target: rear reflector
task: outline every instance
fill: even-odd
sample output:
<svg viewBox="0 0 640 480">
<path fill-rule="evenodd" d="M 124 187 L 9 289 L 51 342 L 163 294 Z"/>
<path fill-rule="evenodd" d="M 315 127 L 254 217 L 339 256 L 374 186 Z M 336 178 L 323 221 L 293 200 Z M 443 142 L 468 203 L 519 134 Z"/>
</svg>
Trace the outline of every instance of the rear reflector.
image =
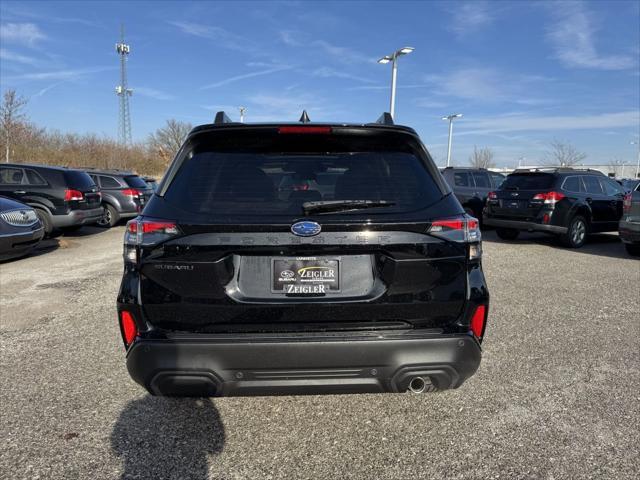
<svg viewBox="0 0 640 480">
<path fill-rule="evenodd" d="M 126 346 L 128 347 L 134 340 L 138 334 L 137 326 L 136 325 L 133 316 L 130 312 L 126 311 L 122 311 L 120 314 L 120 319 L 123 338 Z"/>
<path fill-rule="evenodd" d="M 332 131 L 331 127 L 325 126 L 282 126 L 284 127 L 279 127 L 278 132 L 281 134 L 330 134 Z"/>
<path fill-rule="evenodd" d="M 72 189 L 66 189 L 65 192 L 64 200 L 67 201 L 80 201 L 84 199 L 84 194 L 80 191 Z"/>
<path fill-rule="evenodd" d="M 476 309 L 473 316 L 471 320 L 470 327 L 474 335 L 478 338 L 482 338 L 483 333 L 486 319 L 486 306 L 480 304 Z"/>
</svg>

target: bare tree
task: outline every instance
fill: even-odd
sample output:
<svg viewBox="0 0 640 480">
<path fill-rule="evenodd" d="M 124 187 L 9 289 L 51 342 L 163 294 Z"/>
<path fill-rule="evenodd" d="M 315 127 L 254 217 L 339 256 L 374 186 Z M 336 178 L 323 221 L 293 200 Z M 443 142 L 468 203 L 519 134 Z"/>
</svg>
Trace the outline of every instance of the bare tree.
<svg viewBox="0 0 640 480">
<path fill-rule="evenodd" d="M 5 145 L 5 162 L 9 163 L 9 159 L 11 148 L 11 144 L 17 136 L 23 122 L 25 121 L 26 117 L 22 110 L 27 103 L 26 99 L 17 95 L 16 90 L 9 89 L 4 92 L 3 98 L 3 102 L 0 106 L 0 129 Z"/>
<path fill-rule="evenodd" d="M 609 171 L 609 175 L 613 174 L 614 177 L 624 177 L 624 172 L 625 162 L 619 158 L 615 157 L 607 163 Z"/>
<path fill-rule="evenodd" d="M 561 166 L 572 166 L 577 164 L 584 160 L 587 156 L 586 154 L 577 150 L 574 146 L 569 143 L 554 139 L 550 144 L 550 149 L 547 153 L 544 163 L 548 165 Z"/>
<path fill-rule="evenodd" d="M 488 169 L 496 166 L 493 160 L 494 154 L 492 150 L 488 147 L 479 148 L 474 145 L 474 150 L 472 154 L 469 158 L 470 165 L 476 168 L 483 168 Z"/>
<path fill-rule="evenodd" d="M 149 136 L 148 143 L 154 153 L 157 153 L 163 160 L 166 163 L 173 159 L 187 135 L 192 128 L 191 123 L 183 122 L 173 119 L 169 119 L 164 127 L 160 128 L 154 133 Z"/>
</svg>

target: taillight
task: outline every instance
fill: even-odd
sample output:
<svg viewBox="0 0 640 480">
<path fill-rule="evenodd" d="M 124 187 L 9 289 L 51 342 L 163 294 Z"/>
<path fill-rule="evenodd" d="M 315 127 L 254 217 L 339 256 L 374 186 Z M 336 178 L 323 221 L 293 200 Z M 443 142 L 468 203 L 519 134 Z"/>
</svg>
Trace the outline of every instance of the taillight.
<svg viewBox="0 0 640 480">
<path fill-rule="evenodd" d="M 623 211 L 628 214 L 631 210 L 632 204 L 632 193 L 628 193 L 624 195 L 623 206 Z"/>
<path fill-rule="evenodd" d="M 133 316 L 130 312 L 126 311 L 120 311 L 120 319 L 121 331 L 126 348 L 134 341 L 138 334 L 138 330 Z"/>
<path fill-rule="evenodd" d="M 283 134 L 330 134 L 332 131 L 331 127 L 327 126 L 283 126 L 278 128 L 278 133 Z"/>
<path fill-rule="evenodd" d="M 553 205 L 566 197 L 562 192 L 550 191 L 552 192 L 541 193 L 535 194 L 532 200 L 542 201 L 546 204 L 550 204 Z"/>
<path fill-rule="evenodd" d="M 133 198 L 138 198 L 141 194 L 142 193 L 138 190 L 133 188 L 129 188 L 127 189 L 123 189 L 122 192 L 124 195 L 129 196 Z"/>
<path fill-rule="evenodd" d="M 455 241 L 460 242 L 478 242 L 481 238 L 479 225 L 479 221 L 473 217 L 467 215 L 448 219 L 436 220 L 432 222 L 429 228 L 428 233 Z"/>
<path fill-rule="evenodd" d="M 492 191 L 493 192 L 489 192 L 488 197 L 489 200 L 497 200 L 497 193 Z"/>
<path fill-rule="evenodd" d="M 303 183 L 301 184 L 293 185 L 292 188 L 295 191 L 305 191 L 309 190 L 309 184 L 307 183 Z"/>
<path fill-rule="evenodd" d="M 153 245 L 169 239 L 178 235 L 181 233 L 179 228 L 175 222 L 166 220 L 139 218 L 127 222 L 127 230 L 125 234 L 125 247 L 128 245 Z M 127 253 L 125 248 L 125 257 L 127 257 Z"/>
<path fill-rule="evenodd" d="M 482 338 L 484 332 L 487 314 L 486 305 L 479 305 L 476 309 L 471 320 L 470 324 L 470 328 L 473 333 L 478 339 Z"/>
<path fill-rule="evenodd" d="M 80 191 L 73 189 L 66 189 L 65 191 L 64 200 L 67 201 L 80 201 L 84 199 L 84 194 Z"/>
</svg>

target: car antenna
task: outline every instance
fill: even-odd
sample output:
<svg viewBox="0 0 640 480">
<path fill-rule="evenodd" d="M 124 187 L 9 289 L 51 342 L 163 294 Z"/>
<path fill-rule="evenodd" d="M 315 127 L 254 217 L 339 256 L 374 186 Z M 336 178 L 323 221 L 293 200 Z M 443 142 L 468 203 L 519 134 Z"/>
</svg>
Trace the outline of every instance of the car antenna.
<svg viewBox="0 0 640 480">
<path fill-rule="evenodd" d="M 232 120 L 228 117 L 224 111 L 220 111 L 216 113 L 214 121 L 214 124 L 218 124 L 233 123 Z"/>
<path fill-rule="evenodd" d="M 310 119 L 306 111 L 307 110 L 303 110 L 302 114 L 299 120 L 299 122 L 304 123 L 310 123 Z"/>
</svg>

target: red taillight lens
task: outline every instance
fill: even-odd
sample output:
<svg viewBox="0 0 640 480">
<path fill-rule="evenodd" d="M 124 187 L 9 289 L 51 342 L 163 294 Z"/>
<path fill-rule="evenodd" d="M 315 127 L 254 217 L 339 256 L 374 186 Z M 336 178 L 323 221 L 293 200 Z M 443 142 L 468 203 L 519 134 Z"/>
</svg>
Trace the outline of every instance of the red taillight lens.
<svg viewBox="0 0 640 480">
<path fill-rule="evenodd" d="M 470 328 L 474 335 L 478 338 L 482 338 L 484 331 L 486 320 L 486 315 L 487 311 L 485 305 L 479 305 L 476 309 L 471 320 Z"/>
<path fill-rule="evenodd" d="M 534 195 L 533 200 L 542 201 L 546 204 L 554 204 L 565 198 L 564 194 L 560 192 L 550 191 L 552 192 L 541 193 Z"/>
<path fill-rule="evenodd" d="M 437 236 L 458 242 L 479 242 L 481 238 L 479 225 L 479 221 L 473 217 L 467 215 L 459 217 L 432 221 L 430 226 L 428 232 Z"/>
<path fill-rule="evenodd" d="M 488 197 L 489 200 L 495 200 L 497 199 L 497 195 L 496 192 L 489 192 Z"/>
<path fill-rule="evenodd" d="M 294 191 L 305 191 L 309 190 L 309 184 L 307 183 L 301 183 L 303 184 L 293 185 L 293 187 L 292 187 Z"/>
<path fill-rule="evenodd" d="M 64 200 L 67 201 L 80 201 L 84 199 L 84 194 L 80 191 L 72 189 L 66 189 L 65 192 Z"/>
<path fill-rule="evenodd" d="M 131 196 L 131 197 L 135 198 L 139 197 L 141 193 L 139 190 L 131 188 L 127 189 L 122 190 L 122 193 L 127 196 Z"/>
<path fill-rule="evenodd" d="M 142 221 L 142 233 L 160 233 L 173 234 L 178 233 L 177 227 L 174 222 L 168 222 L 146 221 Z"/>
<path fill-rule="evenodd" d="M 132 343 L 138 334 L 138 330 L 133 316 L 129 311 L 125 311 L 120 312 L 120 317 L 121 329 L 124 341 L 127 347 Z"/>
<path fill-rule="evenodd" d="M 283 126 L 278 128 L 278 133 L 283 134 L 330 134 L 332 131 L 331 127 L 325 126 Z"/>
<path fill-rule="evenodd" d="M 631 210 L 632 202 L 632 193 L 628 193 L 624 195 L 623 206 L 623 211 L 628 214 Z"/>
<path fill-rule="evenodd" d="M 157 219 L 148 219 L 139 217 L 127 223 L 127 231 L 125 235 L 125 245 L 155 245 L 172 238 L 180 234 L 180 229 L 174 221 L 161 220 Z"/>
</svg>

